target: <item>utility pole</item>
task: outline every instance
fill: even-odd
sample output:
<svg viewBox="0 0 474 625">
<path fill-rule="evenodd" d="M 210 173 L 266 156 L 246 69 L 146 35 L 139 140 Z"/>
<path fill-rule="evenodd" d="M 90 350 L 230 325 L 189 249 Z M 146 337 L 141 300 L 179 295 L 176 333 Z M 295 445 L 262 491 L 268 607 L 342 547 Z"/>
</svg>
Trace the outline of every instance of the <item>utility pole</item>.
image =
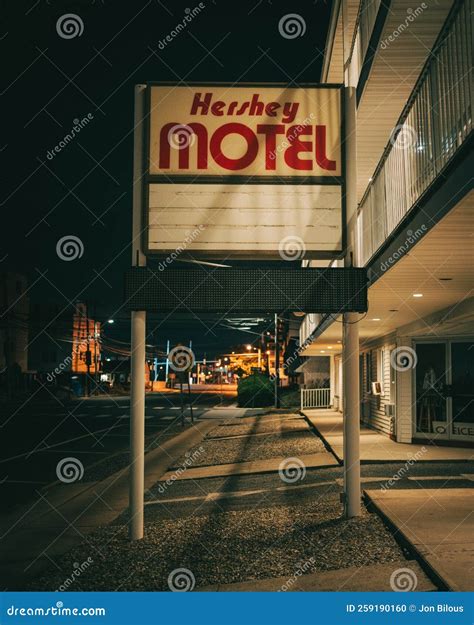
<svg viewBox="0 0 474 625">
<path fill-rule="evenodd" d="M 279 351 L 278 328 L 278 316 L 276 313 L 274 317 L 275 333 L 275 367 L 274 388 L 275 408 L 280 408 L 279 387 Z"/>
<path fill-rule="evenodd" d="M 97 343 L 97 311 L 96 304 L 94 301 L 94 317 L 93 321 L 94 331 L 94 387 L 95 393 L 97 393 L 98 385 L 98 366 Z"/>
<path fill-rule="evenodd" d="M 143 538 L 144 528 L 144 456 L 145 434 L 145 359 L 146 311 L 131 311 L 131 378 L 130 401 L 130 462 L 129 507 L 130 516 L 129 527 L 130 540 L 137 540 Z M 146 260 L 141 247 L 142 226 L 141 222 L 142 204 L 141 186 L 140 182 L 143 169 L 144 98 L 146 85 L 136 85 L 135 90 L 134 141 L 133 198 L 132 253 L 132 266 L 146 266 Z"/>
<path fill-rule="evenodd" d="M 166 351 L 165 371 L 165 388 L 166 388 L 168 383 L 169 365 L 168 355 L 170 351 L 170 341 L 168 338 L 167 342 Z"/>
<path fill-rule="evenodd" d="M 361 515 L 360 450 L 360 396 L 359 373 L 359 333 L 357 313 L 345 313 L 343 317 L 343 422 L 344 486 L 344 505 L 346 519 Z M 355 228 L 357 209 L 357 157 L 356 140 L 357 122 L 356 79 L 350 57 L 352 40 L 348 24 L 348 0 L 342 0 L 344 79 L 344 96 L 345 136 L 343 140 L 345 144 L 345 169 L 346 179 L 345 192 L 346 214 L 347 251 L 344 261 L 344 267 L 355 266 Z"/>
<path fill-rule="evenodd" d="M 85 310 L 86 332 L 86 375 L 85 394 L 86 398 L 90 396 L 90 374 L 91 356 L 90 345 L 89 322 L 89 310 L 87 300 L 85 303 Z"/>
</svg>

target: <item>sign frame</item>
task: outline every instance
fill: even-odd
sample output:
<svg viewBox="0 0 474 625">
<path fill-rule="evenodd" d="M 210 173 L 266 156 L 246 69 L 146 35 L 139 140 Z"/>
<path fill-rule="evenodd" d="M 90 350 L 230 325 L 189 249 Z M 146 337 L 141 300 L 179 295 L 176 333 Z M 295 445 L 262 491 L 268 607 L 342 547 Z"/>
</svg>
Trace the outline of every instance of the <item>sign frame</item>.
<svg viewBox="0 0 474 625">
<path fill-rule="evenodd" d="M 262 83 L 248 82 L 214 82 L 190 81 L 185 84 L 179 81 L 151 81 L 145 83 L 144 110 L 142 129 L 142 152 L 141 185 L 142 211 L 141 246 L 146 257 L 156 259 L 166 258 L 172 251 L 153 250 L 149 249 L 149 188 L 151 184 L 189 184 L 194 182 L 201 184 L 214 184 L 291 185 L 339 186 L 341 190 L 341 249 L 332 251 L 312 251 L 303 258 L 314 260 L 334 260 L 344 258 L 347 249 L 346 198 L 346 127 L 344 97 L 344 85 L 339 83 L 325 83 L 309 82 L 299 83 L 267 82 Z M 164 174 L 150 174 L 151 91 L 153 87 L 187 87 L 218 87 L 257 88 L 263 90 L 267 88 L 298 89 L 331 89 L 339 91 L 340 104 L 341 172 L 339 176 L 298 176 L 216 175 Z M 245 251 L 193 251 L 184 250 L 179 254 L 183 259 L 218 260 L 226 259 L 260 261 L 267 261 L 275 256 L 274 252 L 260 252 L 256 255 Z"/>
</svg>

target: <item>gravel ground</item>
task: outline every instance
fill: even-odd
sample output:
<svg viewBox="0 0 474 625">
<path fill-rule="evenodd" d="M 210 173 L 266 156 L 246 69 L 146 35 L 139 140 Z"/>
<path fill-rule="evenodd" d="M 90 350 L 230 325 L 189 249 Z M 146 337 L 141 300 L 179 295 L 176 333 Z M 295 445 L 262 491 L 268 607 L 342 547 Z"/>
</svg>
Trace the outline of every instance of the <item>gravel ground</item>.
<svg viewBox="0 0 474 625">
<path fill-rule="evenodd" d="M 182 466 L 187 458 L 194 457 L 192 467 L 258 460 L 262 460 L 281 457 L 285 458 L 326 451 L 321 441 L 311 432 L 289 432 L 283 436 L 279 434 L 250 438 L 240 438 L 225 440 L 217 440 L 207 439 L 197 446 L 188 451 L 186 456 L 182 456 L 176 463 L 176 467 Z"/>
<path fill-rule="evenodd" d="M 183 519 L 165 520 L 147 524 L 144 540 L 131 544 L 127 540 L 127 532 L 125 526 L 111 526 L 100 529 L 89 535 L 82 545 L 59 557 L 49 571 L 29 584 L 28 590 L 53 590 L 59 587 L 77 566 L 91 558 L 92 562 L 67 589 L 71 591 L 90 590 L 156 591 L 169 589 L 167 578 L 173 570 L 185 568 L 191 571 L 196 581 L 196 588 L 212 584 L 233 582 L 281 576 L 291 577 L 305 563 L 305 573 L 397 561 L 404 558 L 401 549 L 376 515 L 365 512 L 361 518 L 346 520 L 341 519 L 342 510 L 336 494 L 329 494 L 320 501 L 290 506 L 281 505 L 258 510 L 254 509 L 219 513 Z"/>
<path fill-rule="evenodd" d="M 255 424 L 249 424 L 227 425 L 220 426 L 214 429 L 208 434 L 208 438 L 212 438 L 229 436 L 248 435 L 266 432 L 292 431 L 305 429 L 309 432 L 309 427 L 307 423 L 304 419 L 288 419 L 283 421 L 279 420 L 270 420 L 260 421 Z"/>
</svg>

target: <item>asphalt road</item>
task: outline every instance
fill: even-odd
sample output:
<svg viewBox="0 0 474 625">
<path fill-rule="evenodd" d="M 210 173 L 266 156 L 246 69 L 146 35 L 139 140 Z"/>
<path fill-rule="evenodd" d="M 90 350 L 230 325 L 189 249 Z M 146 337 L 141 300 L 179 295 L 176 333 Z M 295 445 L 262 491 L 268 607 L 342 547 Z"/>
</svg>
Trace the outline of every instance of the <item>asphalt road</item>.
<svg viewBox="0 0 474 625">
<path fill-rule="evenodd" d="M 4 509 L 26 501 L 34 496 L 37 489 L 57 480 L 56 470 L 59 462 L 64 458 L 71 457 L 78 459 L 84 468 L 83 481 L 101 479 L 126 465 L 128 460 L 129 428 L 129 397 L 106 397 L 81 399 L 68 402 L 52 401 L 37 401 L 34 397 L 25 402 L 2 405 L 0 419 L 0 495 Z M 178 393 L 153 393 L 146 396 L 145 424 L 147 445 L 155 444 L 179 433 L 182 429 L 180 417 L 180 398 Z M 205 410 L 221 405 L 228 405 L 236 400 L 230 394 L 194 393 L 192 397 L 193 410 L 197 419 Z"/>
<path fill-rule="evenodd" d="M 2 408 L 0 431 L 0 493 L 4 509 L 28 501 L 40 488 L 57 480 L 56 470 L 59 462 L 65 458 L 77 458 L 84 468 L 83 482 L 99 480 L 127 465 L 129 438 L 129 397 L 103 397 L 77 400 L 67 403 L 30 401 L 20 404 L 11 404 Z M 166 496 L 166 505 L 160 505 L 161 494 L 147 506 L 147 513 L 153 515 L 187 516 L 198 506 L 206 509 L 213 506 L 235 509 L 255 505 L 258 499 L 264 505 L 273 505 L 294 496 L 303 499 L 310 496 L 312 489 L 306 487 L 313 483 L 323 490 L 342 490 L 342 467 L 308 470 L 301 488 L 283 489 L 278 474 L 237 476 L 230 478 L 213 478 L 176 484 Z M 378 464 L 362 465 L 363 487 L 380 486 L 402 470 L 401 479 L 397 480 L 394 488 L 424 488 L 473 487 L 474 465 L 467 463 L 419 462 L 405 469 L 402 464 Z M 182 431 L 179 394 L 155 393 L 146 396 L 146 447 L 151 448 Z M 196 393 L 192 395 L 195 418 L 199 418 L 208 409 L 232 404 L 236 399 L 230 394 Z"/>
</svg>

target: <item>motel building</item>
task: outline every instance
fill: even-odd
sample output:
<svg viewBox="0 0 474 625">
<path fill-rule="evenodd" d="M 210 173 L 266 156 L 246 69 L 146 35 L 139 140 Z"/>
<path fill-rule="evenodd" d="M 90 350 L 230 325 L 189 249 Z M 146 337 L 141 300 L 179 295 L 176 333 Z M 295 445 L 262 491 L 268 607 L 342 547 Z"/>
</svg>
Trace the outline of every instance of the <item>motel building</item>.
<svg viewBox="0 0 474 625">
<path fill-rule="evenodd" d="M 403 444 L 432 439 L 441 444 L 465 444 L 474 442 L 474 350 L 473 207 L 472 174 L 474 167 L 472 152 L 472 0 L 439 0 L 420 3 L 409 1 L 348 0 L 346 17 L 357 96 L 357 211 L 352 232 L 355 265 L 369 269 L 368 314 L 359 316 L 360 408 L 361 422 Z M 307 314 L 300 327 L 301 355 L 330 361 L 330 392 L 312 393 L 301 391 L 305 407 L 327 407 L 343 413 L 344 380 L 342 374 L 342 316 Z M 323 83 L 343 83 L 343 56 L 342 1 L 334 1 L 321 79 Z M 343 267 L 342 261 L 302 261 L 305 267 Z"/>
</svg>

